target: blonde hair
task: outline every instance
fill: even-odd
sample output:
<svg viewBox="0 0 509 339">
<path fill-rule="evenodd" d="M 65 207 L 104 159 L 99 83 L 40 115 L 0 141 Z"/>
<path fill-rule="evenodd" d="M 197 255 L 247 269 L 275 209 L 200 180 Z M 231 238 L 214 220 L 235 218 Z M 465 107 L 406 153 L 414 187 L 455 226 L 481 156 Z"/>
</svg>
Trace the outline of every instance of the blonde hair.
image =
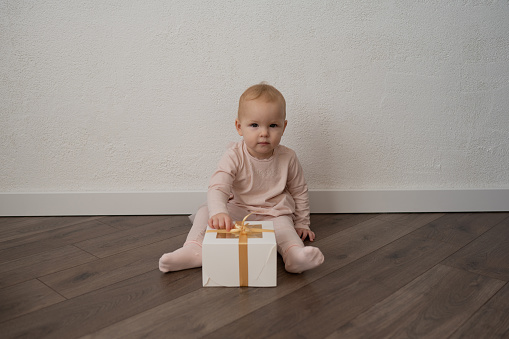
<svg viewBox="0 0 509 339">
<path fill-rule="evenodd" d="M 280 102 L 282 106 L 283 111 L 284 119 L 286 119 L 286 102 L 281 92 L 274 87 L 263 81 L 262 83 L 254 85 L 245 90 L 241 96 L 239 100 L 238 116 L 240 119 L 241 112 L 241 108 L 243 103 L 250 100 L 255 100 L 261 98 L 265 99 L 268 102 Z"/>
</svg>

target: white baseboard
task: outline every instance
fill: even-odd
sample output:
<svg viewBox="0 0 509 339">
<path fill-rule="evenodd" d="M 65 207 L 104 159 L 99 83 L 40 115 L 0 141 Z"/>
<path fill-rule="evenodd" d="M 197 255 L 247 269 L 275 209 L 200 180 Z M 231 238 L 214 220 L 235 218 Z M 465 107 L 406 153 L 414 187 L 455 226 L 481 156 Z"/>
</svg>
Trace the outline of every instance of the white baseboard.
<svg viewBox="0 0 509 339">
<path fill-rule="evenodd" d="M 121 193 L 101 192 L 92 193 L 87 191 L 86 193 L 0 193 L 0 216 L 47 216 L 70 215 L 154 215 L 177 214 L 193 214 L 198 207 L 206 201 L 206 192 L 125 192 Z"/>
<path fill-rule="evenodd" d="M 90 193 L 0 193 L 0 216 L 52 216 L 75 215 L 146 215 L 191 214 L 206 200 L 206 192 L 158 192 Z M 470 212 L 509 211 L 509 189 L 479 189 L 475 190 L 316 190 L 310 190 L 311 213 L 386 213 L 409 212 Z"/>
<path fill-rule="evenodd" d="M 478 189 L 474 190 L 376 190 L 340 191 L 334 190 L 310 191 L 311 213 L 398 213 L 403 212 L 407 213 L 416 212 L 485 212 L 509 211 L 509 189 Z"/>
</svg>

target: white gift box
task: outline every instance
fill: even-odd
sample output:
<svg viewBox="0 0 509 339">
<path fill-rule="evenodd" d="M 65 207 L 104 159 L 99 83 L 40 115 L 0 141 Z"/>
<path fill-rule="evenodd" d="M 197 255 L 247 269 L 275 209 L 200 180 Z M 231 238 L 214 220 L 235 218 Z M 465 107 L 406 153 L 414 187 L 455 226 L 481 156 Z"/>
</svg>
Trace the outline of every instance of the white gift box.
<svg viewBox="0 0 509 339">
<path fill-rule="evenodd" d="M 206 230 L 214 232 L 206 232 L 202 246 L 202 266 L 203 286 L 208 287 L 215 286 L 236 287 L 241 285 L 240 274 L 247 274 L 248 286 L 257 287 L 271 287 L 276 286 L 277 280 L 277 247 L 274 232 L 249 233 L 247 241 L 247 254 L 241 250 L 239 255 L 239 237 L 228 234 L 215 233 L 209 226 Z M 274 230 L 272 221 L 247 221 L 246 224 L 251 225 L 261 225 L 261 229 L 270 230 Z M 247 267 L 240 267 L 238 263 L 246 261 L 238 257 L 246 254 L 247 258 Z"/>
</svg>

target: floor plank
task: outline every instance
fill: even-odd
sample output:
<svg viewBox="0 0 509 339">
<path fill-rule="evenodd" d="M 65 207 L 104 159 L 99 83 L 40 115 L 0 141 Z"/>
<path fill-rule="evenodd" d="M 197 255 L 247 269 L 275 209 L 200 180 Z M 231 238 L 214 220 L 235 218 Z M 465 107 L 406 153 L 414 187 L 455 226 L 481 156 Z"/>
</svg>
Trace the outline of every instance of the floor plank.
<svg viewBox="0 0 509 339">
<path fill-rule="evenodd" d="M 2 242 L 22 237 L 28 236 L 62 228 L 85 222 L 99 219 L 99 217 L 12 217 L 14 218 L 4 217 L 0 219 L 0 238 Z"/>
<path fill-rule="evenodd" d="M 99 259 L 92 262 L 54 273 L 40 278 L 40 280 L 67 298 L 72 298 L 150 271 L 158 268 L 158 261 L 161 255 L 170 248 L 176 247 L 184 242 L 186 235 L 181 235 L 176 237 L 145 246 L 134 250 Z"/>
<path fill-rule="evenodd" d="M 374 216 L 378 219 L 391 222 L 402 224 L 416 223 L 422 226 L 440 218 L 446 214 L 444 213 L 384 213 Z"/>
<path fill-rule="evenodd" d="M 488 276 L 502 280 L 509 281 L 509 218 L 506 219 L 473 241 L 456 253 L 444 261 L 444 264 L 463 269 L 472 272 Z"/>
<path fill-rule="evenodd" d="M 130 227 L 125 230 L 120 230 L 117 232 L 108 234 L 99 238 L 95 238 L 76 243 L 74 245 L 98 257 L 102 258 L 146 245 L 179 235 L 187 234 L 191 226 L 189 219 L 183 216 L 179 218 L 173 218 L 171 222 L 166 218 L 147 224 L 137 227 Z"/>
<path fill-rule="evenodd" d="M 376 337 L 381 338 L 444 338 L 450 335 L 505 284 L 505 282 L 439 264 L 406 286 L 368 310 L 340 328 L 328 337 L 333 338 L 343 337 L 348 338 Z"/>
<path fill-rule="evenodd" d="M 21 315 L 39 310 L 51 305 L 66 300 L 61 296 L 37 280 L 31 280 L 16 285 L 1 289 L 0 290 L 0 322 L 15 318 Z"/>
<path fill-rule="evenodd" d="M 134 228 L 142 227 L 148 224 L 156 222 L 160 222 L 166 220 L 170 222 L 175 220 L 175 218 L 179 218 L 182 216 L 156 215 L 149 215 L 145 216 L 104 216 L 99 219 L 99 221 L 107 225 L 111 226 L 120 230 L 126 230 Z"/>
<path fill-rule="evenodd" d="M 509 217 L 509 213 L 448 213 L 414 232 L 415 235 L 460 245 L 465 245 L 503 220 Z"/>
<path fill-rule="evenodd" d="M 62 247 L 25 257 L 0 264 L 0 288 L 29 280 L 77 266 L 93 261 L 98 258 L 71 245 Z"/>
<path fill-rule="evenodd" d="M 509 338 L 509 283 L 506 283 L 504 287 L 495 295 L 478 311 L 469 319 L 452 335 L 451 339 L 468 338 L 474 339 L 485 338 Z"/>
<path fill-rule="evenodd" d="M 324 246 L 332 243 L 333 249 L 329 253 L 325 254 L 325 263 L 319 269 L 327 268 L 329 261 L 339 259 L 343 265 L 350 263 L 391 242 L 406 235 L 441 216 L 439 215 L 428 215 L 426 219 L 416 216 L 413 220 L 409 220 L 407 224 L 390 222 L 375 218 L 369 219 L 345 230 L 337 233 L 323 240 Z M 323 242 L 317 242 L 318 245 Z"/>
<path fill-rule="evenodd" d="M 157 306 L 201 289 L 201 269 L 184 270 L 170 275 L 161 274 L 157 269 L 108 286 L 96 291 L 70 299 L 11 320 L 0 324 L 0 329 L 4 338 L 64 338 L 68 339 L 77 338 L 99 330 L 107 326 Z M 118 338 L 115 334 L 112 338 Z"/>
<path fill-rule="evenodd" d="M 316 235 L 317 239 L 322 239 L 334 234 L 355 226 L 365 221 L 375 218 L 378 214 L 327 214 L 319 215 L 311 214 L 311 229 Z"/>
<path fill-rule="evenodd" d="M 88 239 L 102 236 L 119 231 L 115 228 L 105 225 L 96 220 L 92 220 L 52 230 L 42 233 L 34 234 L 10 240 L 0 242 L 0 262 L 5 262 L 18 259 L 22 257 L 41 253 Z"/>
</svg>

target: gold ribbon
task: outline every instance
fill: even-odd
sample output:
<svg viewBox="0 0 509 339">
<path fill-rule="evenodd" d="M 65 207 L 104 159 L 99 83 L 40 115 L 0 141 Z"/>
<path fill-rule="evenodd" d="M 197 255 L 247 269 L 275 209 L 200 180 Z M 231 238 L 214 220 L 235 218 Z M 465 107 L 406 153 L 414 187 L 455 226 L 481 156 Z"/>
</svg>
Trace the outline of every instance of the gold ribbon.
<svg viewBox="0 0 509 339">
<path fill-rule="evenodd" d="M 206 233 L 219 233 L 234 234 L 238 234 L 239 238 L 239 286 L 248 286 L 248 250 L 247 246 L 248 242 L 248 238 L 251 233 L 274 232 L 274 230 L 270 230 L 258 228 L 251 228 L 254 227 L 260 227 L 263 225 L 259 224 L 250 225 L 249 223 L 245 223 L 246 219 L 255 212 L 253 212 L 244 217 L 244 218 L 240 223 L 236 220 L 234 227 L 229 231 L 223 229 L 217 230 L 207 230 Z"/>
</svg>

